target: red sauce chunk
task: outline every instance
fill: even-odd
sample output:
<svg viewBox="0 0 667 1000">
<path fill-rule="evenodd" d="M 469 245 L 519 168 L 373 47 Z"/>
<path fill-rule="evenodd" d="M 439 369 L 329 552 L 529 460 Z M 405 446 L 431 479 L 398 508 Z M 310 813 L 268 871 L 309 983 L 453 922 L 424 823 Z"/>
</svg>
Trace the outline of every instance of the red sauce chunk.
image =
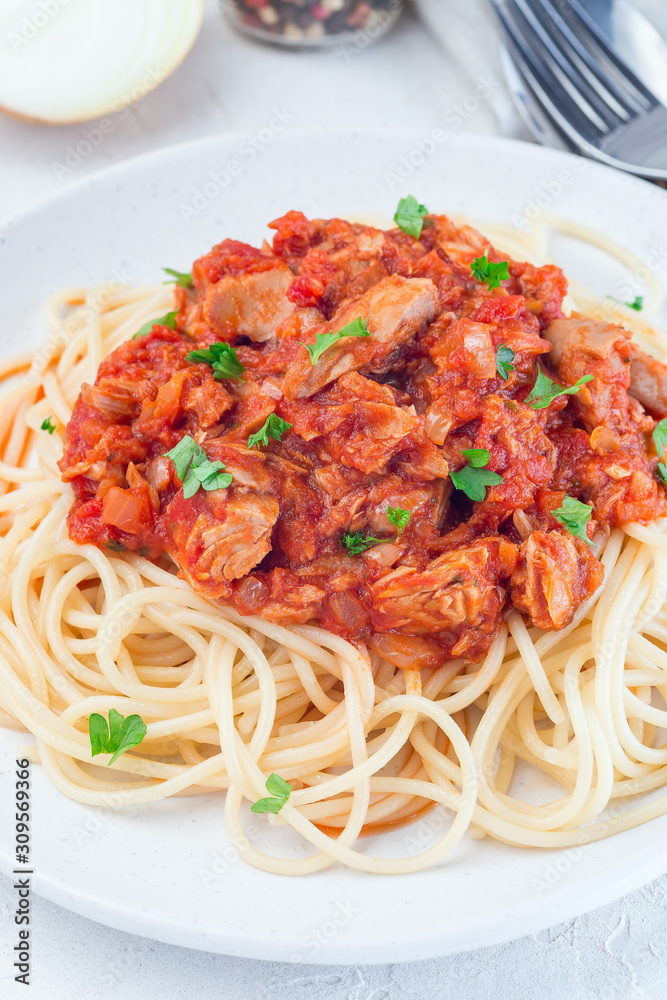
<svg viewBox="0 0 667 1000">
<path fill-rule="evenodd" d="M 126 341 L 101 363 L 94 385 L 84 385 L 69 424 L 61 472 L 75 490 L 68 531 L 75 541 L 156 558 L 167 552 L 197 594 L 282 624 L 314 622 L 357 643 L 364 642 L 401 668 L 436 667 L 455 657 L 475 662 L 483 656 L 512 606 L 542 629 L 562 629 L 602 581 L 602 568 L 586 541 L 628 521 L 648 522 L 667 512 L 651 436 L 657 420 L 667 415 L 667 369 L 638 350 L 624 328 L 561 312 L 567 283 L 559 269 L 508 260 L 507 277 L 496 286 L 475 276 L 474 259 L 505 260 L 477 231 L 440 216 L 427 216 L 420 238 L 336 220 L 310 220 L 295 210 L 272 223 L 274 242 L 259 249 L 228 239 L 193 264 L 193 286 L 177 289 L 177 330 L 155 324 L 150 334 Z M 200 447 L 187 474 L 166 455 L 187 436 Z M 236 358 L 236 373 L 189 354 L 213 345 Z M 581 387 L 536 407 L 535 393 L 545 377 L 563 387 Z M 554 512 L 577 500 L 580 527 Z M 191 479 L 202 457 L 212 478 Z"/>
</svg>

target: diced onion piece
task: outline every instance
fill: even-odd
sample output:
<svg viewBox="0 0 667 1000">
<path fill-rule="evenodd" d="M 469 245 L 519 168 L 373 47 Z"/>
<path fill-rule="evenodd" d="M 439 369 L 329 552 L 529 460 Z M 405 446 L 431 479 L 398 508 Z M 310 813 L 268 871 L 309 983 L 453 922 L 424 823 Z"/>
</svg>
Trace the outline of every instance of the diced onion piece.
<svg viewBox="0 0 667 1000">
<path fill-rule="evenodd" d="M 450 416 L 440 414 L 437 409 L 437 404 L 433 404 L 427 413 L 425 419 L 425 432 L 429 439 L 436 445 L 441 446 L 445 440 L 451 424 Z"/>
<path fill-rule="evenodd" d="M 282 399 L 283 394 L 281 389 L 270 380 L 266 379 L 261 386 L 261 392 L 277 400 Z"/>
<path fill-rule="evenodd" d="M 87 0 L 83 3 L 54 0 L 50 3 L 27 5 L 21 0 L 8 0 L 0 13 L 0 32 L 2 56 L 0 60 L 0 109 L 16 116 L 45 123 L 60 124 L 102 118 L 138 102 L 172 73 L 191 49 L 201 29 L 205 5 L 204 0 Z M 80 140 L 92 148 L 104 141 L 106 133 L 117 127 L 112 119 L 104 126 L 91 128 Z M 75 149 L 71 159 L 88 154 Z"/>
<path fill-rule="evenodd" d="M 496 374 L 496 355 L 489 334 L 481 330 L 466 334 L 463 339 L 463 345 L 466 357 L 467 367 L 470 373 L 482 378 L 493 378 Z"/>
<path fill-rule="evenodd" d="M 445 661 L 446 657 L 443 647 L 435 641 L 425 637 L 419 636 L 404 635 L 396 632 L 389 632 L 380 634 L 375 634 L 369 644 L 378 654 L 395 666 L 404 669 L 419 669 L 423 667 L 436 668 Z"/>
<path fill-rule="evenodd" d="M 327 601 L 328 608 L 340 624 L 350 631 L 360 633 L 365 627 L 367 623 L 366 611 L 354 592 L 350 591 L 343 591 L 331 595 Z"/>
<path fill-rule="evenodd" d="M 614 464 L 606 467 L 604 471 L 608 475 L 613 479 L 619 481 L 630 477 L 632 473 L 632 470 L 618 464 Z"/>
<path fill-rule="evenodd" d="M 598 452 L 613 452 L 618 450 L 620 445 L 619 437 L 616 432 L 604 425 L 599 425 L 591 432 L 591 446 Z"/>
<path fill-rule="evenodd" d="M 103 522 L 129 534 L 139 534 L 152 524 L 151 508 L 148 498 L 145 494 L 113 486 L 104 497 L 103 504 L 102 518 Z"/>
<path fill-rule="evenodd" d="M 529 537 L 533 530 L 533 525 L 524 511 L 518 508 L 513 512 L 513 523 L 522 540 L 525 540 Z"/>
<path fill-rule="evenodd" d="M 171 477 L 170 466 L 170 460 L 164 455 L 152 459 L 147 468 L 146 473 L 146 477 L 150 485 L 156 490 L 160 492 L 166 489 L 170 482 Z"/>
<path fill-rule="evenodd" d="M 376 546 L 368 550 L 365 554 L 366 558 L 370 558 L 385 568 L 391 567 L 403 553 L 403 548 L 392 542 Z"/>
<path fill-rule="evenodd" d="M 135 489 L 143 487 L 146 481 L 139 471 L 137 469 L 133 462 L 129 462 L 126 472 L 126 477 L 130 488 Z"/>
<path fill-rule="evenodd" d="M 269 587 L 263 581 L 252 576 L 248 575 L 238 581 L 237 588 L 237 595 L 240 600 L 244 602 L 251 612 L 257 613 L 261 613 L 263 608 L 270 599 L 270 594 Z"/>
</svg>

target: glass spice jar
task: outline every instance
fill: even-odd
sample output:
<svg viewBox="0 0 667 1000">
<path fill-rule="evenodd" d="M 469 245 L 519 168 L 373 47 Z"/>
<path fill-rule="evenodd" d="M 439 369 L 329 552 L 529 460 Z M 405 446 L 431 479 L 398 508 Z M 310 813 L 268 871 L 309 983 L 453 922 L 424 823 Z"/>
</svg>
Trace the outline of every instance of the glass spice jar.
<svg viewBox="0 0 667 1000">
<path fill-rule="evenodd" d="M 221 0 L 221 6 L 227 17 L 235 27 L 256 39 L 294 48 L 349 46 L 352 50 L 365 48 L 370 42 L 384 33 L 395 23 L 403 7 L 403 0 L 302 0 Z"/>
</svg>

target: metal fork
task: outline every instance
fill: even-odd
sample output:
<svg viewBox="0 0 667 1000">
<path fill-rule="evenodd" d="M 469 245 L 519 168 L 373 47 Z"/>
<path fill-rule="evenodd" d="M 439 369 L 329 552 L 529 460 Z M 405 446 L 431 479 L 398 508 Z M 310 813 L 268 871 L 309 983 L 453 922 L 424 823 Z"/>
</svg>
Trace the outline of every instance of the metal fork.
<svg viewBox="0 0 667 1000">
<path fill-rule="evenodd" d="M 491 0 L 505 32 L 508 49 L 525 83 L 541 106 L 554 129 L 585 155 L 637 175 L 667 180 L 667 109 L 619 57 L 579 0 Z"/>
</svg>

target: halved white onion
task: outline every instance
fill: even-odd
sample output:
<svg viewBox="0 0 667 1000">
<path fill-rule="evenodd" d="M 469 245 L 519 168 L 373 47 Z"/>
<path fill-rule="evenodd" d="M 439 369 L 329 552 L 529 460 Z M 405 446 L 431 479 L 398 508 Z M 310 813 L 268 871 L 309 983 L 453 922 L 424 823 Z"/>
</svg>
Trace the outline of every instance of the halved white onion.
<svg viewBox="0 0 667 1000">
<path fill-rule="evenodd" d="M 4 0 L 0 5 L 0 109 L 14 115 L 43 123 L 62 124 L 100 118 L 140 100 L 171 74 L 187 55 L 199 34 L 204 16 L 205 0 L 27 0 Z"/>
</svg>

